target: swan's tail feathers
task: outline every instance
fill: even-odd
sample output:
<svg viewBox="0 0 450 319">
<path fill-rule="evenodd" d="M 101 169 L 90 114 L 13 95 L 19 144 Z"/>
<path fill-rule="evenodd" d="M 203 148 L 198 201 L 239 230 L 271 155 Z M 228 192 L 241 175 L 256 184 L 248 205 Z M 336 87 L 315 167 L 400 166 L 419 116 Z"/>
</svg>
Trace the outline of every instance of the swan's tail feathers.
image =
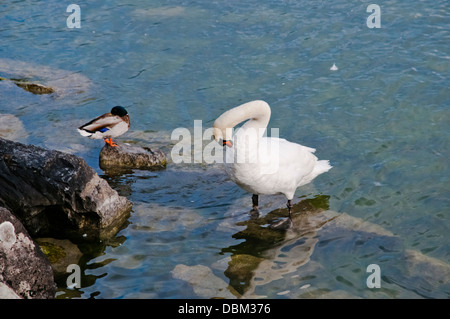
<svg viewBox="0 0 450 319">
<path fill-rule="evenodd" d="M 319 175 L 328 171 L 333 167 L 330 165 L 328 160 L 320 160 L 316 162 L 316 164 L 311 172 L 301 180 L 300 184 L 297 187 L 307 184 L 310 182 Z"/>
<path fill-rule="evenodd" d="M 315 153 L 316 149 L 314 148 L 303 146 L 305 149 L 311 153 Z"/>
<path fill-rule="evenodd" d="M 313 170 L 313 175 L 316 176 L 317 176 L 330 170 L 332 167 L 329 162 L 328 160 L 319 160 L 315 166 Z"/>
</svg>

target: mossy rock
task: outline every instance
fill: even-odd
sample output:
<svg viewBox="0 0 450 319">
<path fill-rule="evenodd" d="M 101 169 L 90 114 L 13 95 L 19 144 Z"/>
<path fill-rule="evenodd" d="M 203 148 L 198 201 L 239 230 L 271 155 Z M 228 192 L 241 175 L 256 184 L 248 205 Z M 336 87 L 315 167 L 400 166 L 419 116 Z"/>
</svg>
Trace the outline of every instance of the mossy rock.
<svg viewBox="0 0 450 319">
<path fill-rule="evenodd" d="M 228 267 L 224 273 L 227 277 L 242 281 L 240 282 L 249 280 L 252 276 L 251 272 L 258 267 L 259 263 L 263 261 L 263 258 L 257 257 L 247 254 L 240 254 L 236 255 L 233 255 L 230 262 Z"/>
<path fill-rule="evenodd" d="M 50 242 L 43 242 L 39 245 L 42 251 L 47 257 L 52 264 L 56 263 L 60 260 L 66 257 L 66 255 L 67 255 L 65 251 L 62 247 Z"/>
<path fill-rule="evenodd" d="M 51 94 L 55 92 L 53 88 L 45 86 L 40 84 L 29 82 L 23 79 L 8 79 L 1 77 L 0 76 L 0 81 L 10 81 L 17 85 L 19 87 L 31 93 L 39 95 L 44 94 Z"/>
<path fill-rule="evenodd" d="M 67 266 L 71 264 L 78 264 L 79 261 L 82 255 L 81 251 L 79 250 L 77 246 L 68 240 L 62 240 L 51 238 L 38 238 L 34 241 L 40 246 L 41 250 L 46 256 L 50 262 L 54 271 L 55 275 L 67 274 Z"/>
</svg>

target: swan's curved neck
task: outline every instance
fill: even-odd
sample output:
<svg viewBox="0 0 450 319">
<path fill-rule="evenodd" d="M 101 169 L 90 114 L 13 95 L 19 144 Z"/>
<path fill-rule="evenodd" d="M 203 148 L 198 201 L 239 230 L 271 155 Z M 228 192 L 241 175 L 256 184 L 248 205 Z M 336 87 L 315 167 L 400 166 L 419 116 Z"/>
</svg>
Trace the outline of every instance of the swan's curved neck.
<svg viewBox="0 0 450 319">
<path fill-rule="evenodd" d="M 271 113 L 269 105 L 265 102 L 260 100 L 256 100 L 241 105 L 229 110 L 221 115 L 214 123 L 215 134 L 221 133 L 223 140 L 229 140 L 232 138 L 231 133 L 233 127 L 246 120 L 250 120 L 241 128 L 250 129 L 255 129 L 264 132 L 269 122 Z"/>
</svg>

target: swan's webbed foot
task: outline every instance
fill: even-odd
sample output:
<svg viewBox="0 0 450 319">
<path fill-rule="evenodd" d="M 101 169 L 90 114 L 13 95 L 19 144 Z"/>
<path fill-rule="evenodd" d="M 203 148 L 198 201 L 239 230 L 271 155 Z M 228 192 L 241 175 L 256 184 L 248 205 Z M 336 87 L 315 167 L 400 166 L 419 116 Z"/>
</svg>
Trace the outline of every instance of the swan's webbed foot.
<svg viewBox="0 0 450 319">
<path fill-rule="evenodd" d="M 287 204 L 286 205 L 288 209 L 288 217 L 281 220 L 269 226 L 269 228 L 279 230 L 286 230 L 292 227 L 293 227 L 293 222 L 291 216 L 291 211 L 293 207 L 292 200 L 288 200 Z"/>
</svg>

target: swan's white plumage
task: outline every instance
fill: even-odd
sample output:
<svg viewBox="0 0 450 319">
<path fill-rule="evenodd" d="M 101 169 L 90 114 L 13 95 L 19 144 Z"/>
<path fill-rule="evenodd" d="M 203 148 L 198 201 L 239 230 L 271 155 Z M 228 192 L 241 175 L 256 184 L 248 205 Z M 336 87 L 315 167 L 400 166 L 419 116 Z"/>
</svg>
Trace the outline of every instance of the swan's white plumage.
<svg viewBox="0 0 450 319">
<path fill-rule="evenodd" d="M 220 116 L 214 123 L 214 134 L 216 139 L 232 140 L 232 147 L 226 147 L 225 158 L 225 165 L 227 173 L 235 183 L 248 192 L 256 195 L 265 194 L 284 194 L 288 200 L 292 199 L 297 188 L 310 182 L 319 175 L 329 170 L 331 166 L 327 160 L 320 160 L 314 155 L 315 149 L 275 137 L 262 137 L 270 119 L 270 107 L 265 101 L 252 101 L 231 109 Z M 231 137 L 230 129 L 246 120 L 249 120 Z"/>
</svg>

